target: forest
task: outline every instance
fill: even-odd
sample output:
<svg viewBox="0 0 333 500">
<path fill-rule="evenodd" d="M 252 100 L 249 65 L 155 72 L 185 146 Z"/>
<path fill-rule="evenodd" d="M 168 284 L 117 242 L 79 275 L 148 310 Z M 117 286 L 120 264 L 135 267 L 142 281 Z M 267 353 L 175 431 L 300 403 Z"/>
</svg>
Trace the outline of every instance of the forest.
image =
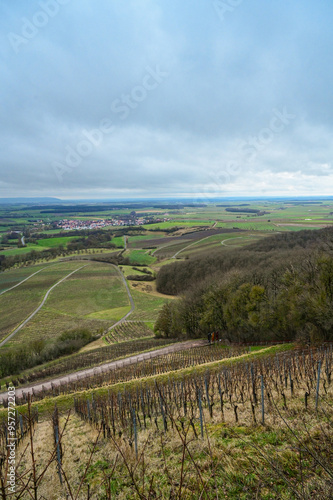
<svg viewBox="0 0 333 500">
<path fill-rule="evenodd" d="M 160 335 L 168 337 L 198 337 L 216 330 L 220 332 L 220 337 L 230 342 L 265 341 L 287 341 L 296 340 L 304 342 L 329 341 L 333 339 L 333 231 L 330 227 L 316 231 L 301 231 L 297 233 L 284 233 L 265 238 L 244 248 L 235 249 L 220 253 L 204 253 L 186 261 L 163 266 L 157 275 L 157 290 L 162 293 L 178 295 L 179 299 L 166 304 L 161 311 L 154 330 Z"/>
</svg>

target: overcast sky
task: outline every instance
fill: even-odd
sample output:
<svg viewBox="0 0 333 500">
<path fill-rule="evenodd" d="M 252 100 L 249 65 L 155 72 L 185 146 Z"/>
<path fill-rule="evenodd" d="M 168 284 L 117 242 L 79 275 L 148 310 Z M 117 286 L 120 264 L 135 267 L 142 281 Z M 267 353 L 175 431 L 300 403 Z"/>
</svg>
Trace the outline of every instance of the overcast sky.
<svg viewBox="0 0 333 500">
<path fill-rule="evenodd" d="M 333 102 L 332 81 L 333 63 L 333 4 L 331 0 L 295 0 L 288 2 L 276 0 L 31 0 L 0 0 L 1 136 L 0 197 L 31 196 L 55 196 L 63 198 L 116 198 L 186 196 L 197 201 L 213 196 L 332 195 L 333 177 Z"/>
</svg>

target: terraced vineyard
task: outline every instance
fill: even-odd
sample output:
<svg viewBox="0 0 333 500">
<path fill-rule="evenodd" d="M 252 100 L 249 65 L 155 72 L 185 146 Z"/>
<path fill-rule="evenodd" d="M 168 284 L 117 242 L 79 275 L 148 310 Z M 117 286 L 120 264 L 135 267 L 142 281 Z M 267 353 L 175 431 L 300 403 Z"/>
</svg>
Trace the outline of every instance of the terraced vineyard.
<svg viewBox="0 0 333 500">
<path fill-rule="evenodd" d="M 34 382 L 69 373 L 94 366 L 98 367 L 100 365 L 107 362 L 128 357 L 136 353 L 140 353 L 164 346 L 174 342 L 174 339 L 139 339 L 114 344 L 64 357 L 22 372 L 19 376 L 8 377 L 1 382 L 0 389 L 4 389 L 6 385 L 12 384 L 16 387 Z"/>
<path fill-rule="evenodd" d="M 84 394 L 79 393 L 72 401 L 65 395 L 56 399 L 58 405 L 62 398 L 75 412 L 60 416 L 57 406 L 50 411 L 50 402 L 45 404 L 48 409 L 46 418 L 37 423 L 35 410 L 31 403 L 16 416 L 17 435 L 22 442 L 19 448 L 22 466 L 17 470 L 21 488 L 33 492 L 33 485 L 25 478 L 32 469 L 37 452 L 36 470 L 44 474 L 35 489 L 42 496 L 52 487 L 52 492 L 74 491 L 82 496 L 87 489 L 91 498 L 127 498 L 140 499 L 167 498 L 171 495 L 175 500 L 219 497 L 248 500 L 255 498 L 285 500 L 330 499 L 333 492 L 333 476 L 332 461 L 333 429 L 331 419 L 331 410 L 333 402 L 332 383 L 332 347 L 326 345 L 317 349 L 285 351 L 285 347 L 255 353 L 203 365 L 195 371 L 190 367 L 170 375 L 157 375 Z M 6 435 L 8 431 L 4 422 L 0 427 L 0 455 L 5 456 Z M 71 467 L 72 460 L 81 462 L 80 473 Z M 0 464 L 0 476 L 4 477 L 6 467 L 3 460 Z M 39 401 L 39 410 L 45 403 Z M 54 432 L 60 439 L 54 440 Z"/>
<path fill-rule="evenodd" d="M 105 337 L 107 341 L 111 342 L 111 343 L 115 341 L 118 342 L 132 340 L 147 337 L 152 337 L 154 334 L 152 330 L 142 321 L 127 321 L 120 324 L 111 330 L 109 334 Z"/>
<path fill-rule="evenodd" d="M 0 313 L 1 317 L 0 332 L 0 339 L 3 338 L 23 321 L 38 306 L 48 289 L 65 276 L 72 271 L 80 267 L 79 263 L 73 262 L 68 262 L 49 266 L 48 266 L 40 272 L 14 289 L 7 292 L 0 296 Z M 21 274 L 17 271 L 14 272 L 10 271 L 3 276 L 8 280 L 12 276 L 16 278 Z M 31 269 L 35 272 L 36 267 Z M 26 277 L 25 272 L 22 276 Z M 37 270 L 42 268 L 37 267 Z M 32 274 L 30 270 L 29 274 Z"/>
</svg>

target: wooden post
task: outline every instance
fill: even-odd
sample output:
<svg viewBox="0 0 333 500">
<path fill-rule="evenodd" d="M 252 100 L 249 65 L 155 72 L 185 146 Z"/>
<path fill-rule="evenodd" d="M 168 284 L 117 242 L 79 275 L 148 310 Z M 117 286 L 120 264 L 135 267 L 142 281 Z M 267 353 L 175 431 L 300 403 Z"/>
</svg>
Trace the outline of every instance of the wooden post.
<svg viewBox="0 0 333 500">
<path fill-rule="evenodd" d="M 264 400 L 264 386 L 263 375 L 261 375 L 261 397 L 262 415 L 262 425 L 264 425 L 265 421 L 265 417 Z"/>
<path fill-rule="evenodd" d="M 202 439 L 203 437 L 203 420 L 202 403 L 201 398 L 200 389 L 198 389 L 198 400 L 199 406 L 200 420 L 201 434 Z"/>
<path fill-rule="evenodd" d="M 317 384 L 316 391 L 316 411 L 318 411 L 318 407 L 319 393 L 320 377 L 321 367 L 321 361 L 319 361 L 318 366 Z"/>
</svg>

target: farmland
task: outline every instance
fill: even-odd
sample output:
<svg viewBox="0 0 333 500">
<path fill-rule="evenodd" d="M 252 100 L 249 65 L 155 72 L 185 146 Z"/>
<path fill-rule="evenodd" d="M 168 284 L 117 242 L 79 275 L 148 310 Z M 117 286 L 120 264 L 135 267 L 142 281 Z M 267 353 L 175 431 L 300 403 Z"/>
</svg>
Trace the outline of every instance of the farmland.
<svg viewBox="0 0 333 500">
<path fill-rule="evenodd" d="M 111 324 L 119 319 L 117 310 L 121 308 L 128 310 L 128 297 L 118 274 L 111 266 L 97 263 L 88 265 L 66 280 L 52 292 L 45 306 L 12 340 L 14 344 L 41 338 L 52 340 L 54 336 L 65 331 L 77 328 L 88 328 L 95 333 L 103 331 Z M 80 268 L 79 263 L 75 263 L 76 268 Z"/>
<path fill-rule="evenodd" d="M 68 272 L 86 263 L 83 259 L 105 260 L 114 259 L 124 263 L 123 268 L 126 277 L 138 273 L 132 267 L 145 266 L 153 276 L 166 264 L 175 260 L 182 262 L 208 252 L 223 252 L 231 248 L 241 248 L 275 233 L 301 230 L 306 227 L 313 229 L 332 224 L 333 201 L 329 200 L 320 200 L 309 203 L 296 200 L 253 200 L 243 202 L 230 200 L 223 204 L 211 203 L 201 206 L 166 208 L 141 207 L 142 215 L 156 217 L 162 214 L 168 221 L 148 224 L 142 227 L 108 228 L 111 240 L 116 249 L 112 251 L 99 247 L 72 251 L 67 250 L 67 244 L 80 238 L 80 230 L 70 236 L 58 235 L 54 225 L 57 218 L 64 216 L 79 219 L 110 216 L 109 212 L 96 206 L 96 213 L 90 206 L 88 215 L 78 211 L 61 213 L 61 204 L 55 212 L 38 207 L 3 207 L 1 214 L 5 236 L 11 229 L 25 231 L 26 247 L 15 248 L 15 241 L 7 239 L 11 246 L 0 249 L 0 256 L 17 258 L 10 269 L 0 274 L 0 292 L 24 279 L 35 272 L 40 271 L 28 280 L 0 297 L 0 310 L 2 317 L 0 336 L 3 338 L 26 318 L 39 303 L 49 287 Z M 53 290 L 45 305 L 33 319 L 11 340 L 13 344 L 40 338 L 50 341 L 60 332 L 86 326 L 95 333 L 101 333 L 118 321 L 130 310 L 128 298 L 119 274 L 107 264 L 91 263 Z M 169 297 L 156 296 L 156 287 L 151 284 L 144 285 L 132 281 L 130 285 L 136 305 L 130 320 L 156 322 L 158 312 Z M 111 217 L 123 217 L 131 211 L 131 206 L 127 210 L 114 206 Z M 38 251 L 31 260 L 24 260 L 31 252 L 31 248 Z M 31 225 L 30 220 L 39 221 L 38 233 Z M 33 244 L 29 243 L 30 233 L 37 241 Z M 40 231 L 45 237 L 37 239 Z M 64 256 L 69 262 L 61 262 Z"/>
<path fill-rule="evenodd" d="M 0 297 L 0 310 L 2 314 L 1 333 L 2 339 L 26 318 L 38 304 L 49 287 L 68 272 L 79 267 L 79 259 L 108 259 L 108 255 L 120 256 L 125 262 L 124 275 L 139 274 L 132 267 L 145 266 L 153 274 L 169 262 L 186 260 L 206 252 L 224 252 L 230 247 L 242 248 L 275 232 L 298 231 L 307 227 L 312 229 L 333 223 L 332 213 L 333 202 L 322 200 L 309 204 L 298 201 L 253 201 L 244 203 L 232 201 L 222 205 L 212 203 L 205 206 L 187 208 L 187 206 L 166 210 L 147 207 L 142 210 L 142 214 L 156 216 L 163 214 L 169 218 L 168 222 L 153 223 L 139 228 L 111 228 L 111 241 L 118 250 L 111 252 L 104 248 L 92 248 L 68 252 L 66 246 L 80 237 L 79 231 L 68 236 L 58 236 L 54 227 L 50 226 L 61 214 L 61 205 L 57 209 L 57 216 L 49 212 L 44 218 L 41 207 L 25 207 L 23 218 L 21 208 L 2 209 L 2 216 L 7 233 L 13 221 L 12 229 L 22 222 L 22 231 L 27 231 L 28 219 L 39 220 L 42 225 L 38 230 L 46 235 L 34 244 L 29 243 L 29 233 L 26 237 L 26 247 L 16 248 L 10 239 L 11 247 L 0 250 L 5 257 L 12 255 L 22 259 L 33 249 L 38 250 L 34 257 L 35 266 L 28 260 L 28 267 L 22 267 L 19 260 L 11 269 L 0 274 L 0 291 L 14 285 L 34 272 L 41 271 L 19 286 Z M 111 266 L 92 263 L 55 288 L 44 307 L 17 335 L 11 342 L 16 343 L 41 338 L 52 341 L 56 333 L 81 327 L 87 327 L 95 333 L 101 333 L 118 321 L 130 310 L 128 298 L 119 276 Z M 154 322 L 161 308 L 168 298 L 159 297 L 153 293 L 156 289 L 153 285 L 130 282 L 136 307 L 131 316 L 130 320 Z M 109 212 L 98 209 L 94 215 L 93 206 L 87 215 L 74 212 L 65 214 L 75 219 L 110 216 Z M 112 216 L 124 216 L 127 211 L 122 208 L 112 210 Z M 59 262 L 65 257 L 73 262 Z M 44 257 L 51 249 L 54 254 Z M 51 263 L 53 267 L 41 269 Z"/>
<path fill-rule="evenodd" d="M 82 483 L 78 498 L 199 498 L 263 499 L 328 498 L 332 491 L 332 430 L 329 410 L 333 402 L 331 378 L 332 348 L 309 323 L 314 320 L 326 333 L 330 319 L 329 256 L 314 254 L 316 245 L 327 252 L 329 238 L 322 226 L 332 227 L 333 200 L 320 200 L 312 204 L 289 200 L 236 200 L 200 206 L 136 207 L 105 209 L 89 207 L 88 213 L 59 207 L 45 211 L 40 207 L 11 208 L 2 210 L 0 263 L 4 266 L 0 276 L 0 341 L 8 339 L 0 349 L 0 381 L 4 407 L 6 403 L 5 385 L 16 386 L 21 460 L 19 471 L 22 489 L 25 475 L 33 469 L 30 446 L 33 442 L 40 472 L 45 465 L 47 471 L 37 487 L 38 494 L 57 499 Z M 163 218 L 167 221 L 64 233 L 55 228 L 58 219 L 124 218 L 130 215 Z M 4 409 L 0 409 L 0 477 L 4 472 L 1 458 L 5 444 Z M 78 452 L 87 465 L 69 469 L 69 456 Z M 222 341 L 208 346 L 208 331 L 220 331 Z M 59 447 L 54 444 L 53 431 L 61 435 Z M 328 445 L 319 450 L 317 440 Z"/>
</svg>

